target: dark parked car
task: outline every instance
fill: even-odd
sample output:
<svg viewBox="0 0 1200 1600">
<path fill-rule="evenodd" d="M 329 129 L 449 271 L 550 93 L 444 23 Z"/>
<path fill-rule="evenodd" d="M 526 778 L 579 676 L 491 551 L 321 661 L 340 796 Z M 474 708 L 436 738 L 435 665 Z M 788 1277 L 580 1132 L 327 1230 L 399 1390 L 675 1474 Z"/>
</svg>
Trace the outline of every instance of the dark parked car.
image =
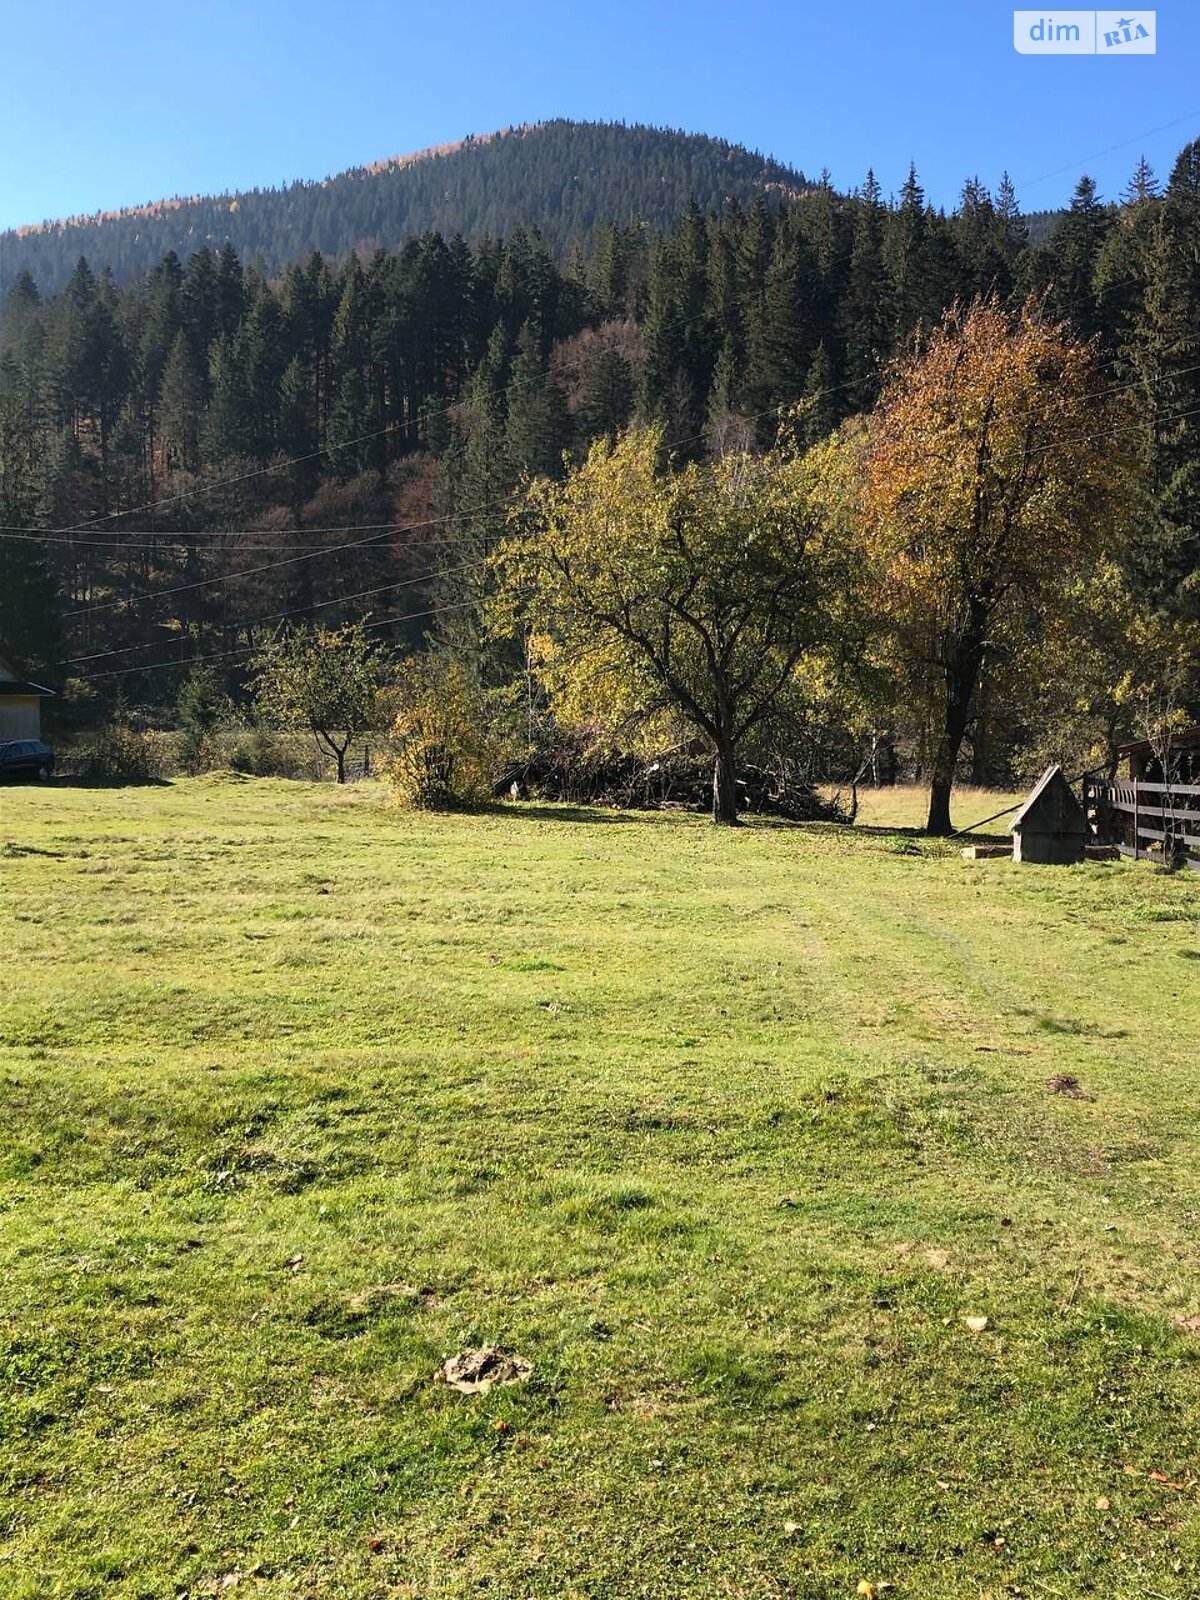
<svg viewBox="0 0 1200 1600">
<path fill-rule="evenodd" d="M 54 756 L 49 747 L 39 740 L 0 741 L 0 777 L 31 777 L 43 781 L 49 778 L 54 769 Z"/>
</svg>

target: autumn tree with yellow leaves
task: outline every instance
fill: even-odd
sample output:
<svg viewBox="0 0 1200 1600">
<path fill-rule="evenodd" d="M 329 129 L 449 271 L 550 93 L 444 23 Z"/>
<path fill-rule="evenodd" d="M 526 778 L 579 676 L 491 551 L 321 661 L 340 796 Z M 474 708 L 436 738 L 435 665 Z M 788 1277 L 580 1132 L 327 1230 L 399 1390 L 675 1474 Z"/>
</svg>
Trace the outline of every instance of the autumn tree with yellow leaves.
<svg viewBox="0 0 1200 1600">
<path fill-rule="evenodd" d="M 532 638 L 550 701 L 608 722 L 673 713 L 705 741 L 713 755 L 713 821 L 738 823 L 738 772 L 743 746 L 793 686 L 802 659 L 817 646 L 822 630 L 819 521 L 809 492 L 808 469 L 800 455 L 783 447 L 759 456 L 740 452 L 670 471 L 661 428 L 634 429 L 613 443 L 601 439 L 561 484 L 542 479 L 531 486 L 497 559 L 507 603 Z"/>
<path fill-rule="evenodd" d="M 863 572 L 878 611 L 872 649 L 888 661 L 897 697 L 915 718 L 930 787 L 927 831 L 942 836 L 951 833 L 950 797 L 957 763 L 984 675 L 1019 653 L 1062 603 L 1071 583 L 1133 513 L 1132 467 L 1119 397 L 1105 393 L 1095 353 L 1029 304 L 1014 313 L 991 298 L 951 310 L 921 348 L 890 370 L 878 405 L 862 427 L 843 430 L 838 466 L 852 507 Z"/>
</svg>

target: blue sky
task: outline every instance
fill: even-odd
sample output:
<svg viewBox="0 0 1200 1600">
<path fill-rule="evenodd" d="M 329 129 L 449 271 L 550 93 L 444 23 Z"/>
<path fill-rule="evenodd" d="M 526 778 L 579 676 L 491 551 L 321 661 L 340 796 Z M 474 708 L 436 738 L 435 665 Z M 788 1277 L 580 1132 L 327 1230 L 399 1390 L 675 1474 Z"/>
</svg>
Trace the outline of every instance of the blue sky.
<svg viewBox="0 0 1200 1600">
<path fill-rule="evenodd" d="M 1163 175 L 1179 146 L 1200 132 L 1200 2 L 1173 0 L 1158 5 L 1158 55 L 1126 58 L 1021 56 L 1012 49 L 1012 8 L 986 0 L 833 0 L 821 6 L 796 0 L 604 0 L 600 3 L 451 0 L 248 0 L 164 5 L 145 0 L 43 0 L 5 8 L 0 78 L 0 226 L 186 194 L 312 177 L 465 135 L 554 116 L 654 122 L 709 132 L 761 149 L 814 174 L 827 164 L 838 186 L 851 187 L 872 164 L 887 192 L 897 189 L 911 158 L 933 200 L 950 205 L 967 174 L 994 184 L 1007 166 L 1029 211 L 1061 202 L 1085 169 L 1115 195 L 1143 150 Z"/>
</svg>

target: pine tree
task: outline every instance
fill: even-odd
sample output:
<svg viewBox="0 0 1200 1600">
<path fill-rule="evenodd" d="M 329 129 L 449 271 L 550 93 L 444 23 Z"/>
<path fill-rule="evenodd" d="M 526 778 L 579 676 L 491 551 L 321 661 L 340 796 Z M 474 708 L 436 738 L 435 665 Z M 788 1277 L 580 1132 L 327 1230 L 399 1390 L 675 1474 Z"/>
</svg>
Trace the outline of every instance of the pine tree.
<svg viewBox="0 0 1200 1600">
<path fill-rule="evenodd" d="M 203 453 L 208 462 L 218 462 L 241 455 L 245 451 L 248 425 L 249 403 L 244 377 L 244 366 L 233 338 L 227 334 L 221 334 L 215 340 L 210 357 L 210 385 L 211 399 L 202 430 Z"/>
<path fill-rule="evenodd" d="M 1132 355 L 1145 386 L 1148 427 L 1146 450 L 1158 517 L 1153 534 L 1137 552 L 1138 577 L 1156 602 L 1189 619 L 1200 619 L 1200 140 L 1184 149 L 1175 165 L 1162 202 L 1156 206 L 1153 235 L 1147 254 L 1147 283 L 1144 311 L 1135 330 Z"/>
<path fill-rule="evenodd" d="M 583 373 L 578 415 L 580 442 L 584 447 L 599 435 L 614 438 L 628 426 L 633 411 L 635 387 L 632 369 L 624 355 L 613 346 L 601 350 L 588 361 Z"/>
<path fill-rule="evenodd" d="M 917 328 L 928 329 L 937 319 L 953 287 L 953 273 L 947 280 L 947 243 L 942 230 L 930 213 L 913 164 L 912 164 L 901 190 L 900 204 L 889 213 L 884 230 L 883 257 L 889 281 L 889 303 L 892 319 L 891 333 L 893 349 L 898 350 L 908 344 Z"/>
<path fill-rule="evenodd" d="M 849 402 L 860 411 L 870 407 L 878 392 L 880 370 L 891 349 L 892 316 L 889 284 L 883 261 L 884 206 L 873 172 L 869 171 L 861 193 L 857 198 L 846 293 L 842 305 L 842 327 Z"/>
<path fill-rule="evenodd" d="M 1102 330 L 1096 291 L 1096 277 L 1100 255 L 1109 226 L 1108 210 L 1099 199 L 1094 181 L 1085 175 L 1076 187 L 1068 213 L 1052 237 L 1044 253 L 1044 272 L 1049 284 L 1049 304 L 1052 314 L 1070 323 L 1081 338 L 1089 339 Z"/>
<path fill-rule="evenodd" d="M 824 342 L 820 342 L 809 368 L 802 396 L 803 407 L 800 434 L 802 443 L 809 447 L 827 438 L 837 425 L 839 412 L 836 400 L 836 372 Z"/>
<path fill-rule="evenodd" d="M 539 475 L 559 476 L 562 471 L 562 455 L 569 438 L 570 425 L 564 396 L 561 389 L 549 374 L 540 350 L 540 343 L 531 324 L 526 324 L 520 333 L 507 389 L 505 444 L 513 479 Z"/>
<path fill-rule="evenodd" d="M 159 433 L 167 468 L 193 472 L 198 469 L 204 400 L 204 379 L 202 369 L 190 336 L 181 328 L 176 335 L 163 372 L 159 402 Z"/>
</svg>

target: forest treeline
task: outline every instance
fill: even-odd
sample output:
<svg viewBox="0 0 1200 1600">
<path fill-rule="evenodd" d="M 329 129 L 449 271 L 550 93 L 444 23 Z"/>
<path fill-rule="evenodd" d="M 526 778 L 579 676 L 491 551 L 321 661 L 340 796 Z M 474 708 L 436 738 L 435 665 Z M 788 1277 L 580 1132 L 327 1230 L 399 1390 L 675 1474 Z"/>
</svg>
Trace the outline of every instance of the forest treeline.
<svg viewBox="0 0 1200 1600">
<path fill-rule="evenodd" d="M 804 174 L 785 164 L 707 135 L 622 123 L 583 123 L 560 119 L 465 140 L 315 180 L 225 195 L 176 198 L 124 211 L 63 220 L 0 233 L 0 295 L 22 270 L 32 274 L 46 293 L 64 287 L 81 253 L 99 271 L 109 268 L 120 283 L 151 270 L 170 249 L 184 256 L 202 247 L 232 245 L 242 257 L 273 273 L 316 250 L 337 259 L 355 249 L 394 248 L 409 236 L 432 232 L 474 240 L 501 237 L 517 225 L 536 226 L 556 258 L 589 241 L 598 223 L 636 221 L 655 229 L 672 225 L 690 200 L 709 210 L 734 199 L 745 206 L 758 194 L 785 199 L 809 188 Z"/>
<path fill-rule="evenodd" d="M 485 559 L 503 536 L 514 490 L 535 475 L 563 476 L 563 458 L 638 421 L 655 423 L 678 464 L 771 447 L 783 415 L 807 446 L 875 404 L 886 367 L 953 304 L 992 294 L 1012 308 L 1028 301 L 1090 342 L 1111 389 L 1126 394 L 1151 505 L 1125 555 L 1135 591 L 1169 614 L 1194 618 L 1200 603 L 1200 143 L 1187 146 L 1162 185 L 1143 161 L 1118 201 L 1106 204 L 1083 178 L 1059 227 L 1034 245 L 1012 189 L 968 182 L 949 216 L 928 205 L 915 171 L 890 203 L 871 175 L 848 197 L 822 181 L 798 198 L 688 206 L 669 228 L 611 222 L 562 261 L 534 227 L 471 243 L 431 230 L 391 251 L 353 252 L 336 262 L 314 252 L 272 275 L 228 246 L 166 257 L 128 285 L 80 260 L 56 295 L 23 271 L 7 291 L 0 321 L 0 647 L 58 684 L 72 683 L 72 705 L 170 704 L 190 663 L 211 658 L 236 691 L 244 658 L 287 619 L 334 625 L 366 618 L 389 642 L 410 643 L 476 615 L 488 581 Z M 1022 729 L 992 706 L 984 775 L 1000 776 Z"/>
</svg>

